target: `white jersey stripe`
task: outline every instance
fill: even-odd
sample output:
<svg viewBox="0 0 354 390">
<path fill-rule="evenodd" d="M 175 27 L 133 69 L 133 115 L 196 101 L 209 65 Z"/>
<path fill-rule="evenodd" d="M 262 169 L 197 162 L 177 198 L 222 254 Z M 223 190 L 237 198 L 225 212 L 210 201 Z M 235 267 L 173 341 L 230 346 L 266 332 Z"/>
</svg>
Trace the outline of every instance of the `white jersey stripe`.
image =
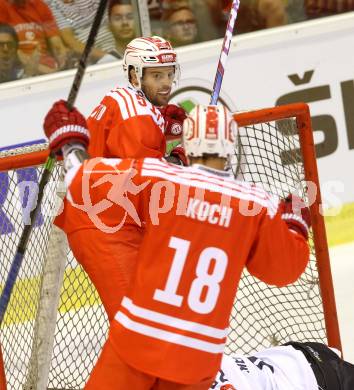
<svg viewBox="0 0 354 390">
<path fill-rule="evenodd" d="M 263 190 L 259 189 L 259 191 L 254 191 L 255 187 L 248 185 L 241 186 L 235 181 L 229 181 L 214 177 L 210 176 L 203 176 L 198 172 L 194 172 L 190 170 L 184 170 L 176 173 L 167 169 L 163 169 L 159 167 L 151 167 L 147 164 L 145 164 L 146 169 L 151 169 L 154 171 L 164 172 L 165 173 L 178 176 L 187 179 L 191 180 L 191 184 L 192 186 L 194 181 L 201 182 L 205 182 L 214 184 L 219 185 L 226 188 L 251 194 L 259 197 L 262 199 L 267 199 L 268 195 Z"/>
<path fill-rule="evenodd" d="M 132 96 L 132 93 L 128 90 L 124 88 L 122 88 L 121 90 L 122 94 L 124 92 L 125 94 L 129 99 L 131 103 L 130 107 L 131 106 L 134 112 L 135 116 L 139 115 L 138 114 L 136 106 L 135 98 L 136 100 L 136 98 Z"/>
<path fill-rule="evenodd" d="M 204 178 L 213 180 L 213 181 L 223 185 L 228 186 L 232 188 L 241 188 L 255 193 L 264 198 L 270 197 L 269 195 L 265 190 L 254 185 L 250 183 L 239 181 L 231 177 L 219 177 L 215 175 L 210 174 L 198 168 L 190 167 L 188 169 L 179 167 L 178 166 L 174 167 L 172 165 L 164 163 L 162 161 L 155 159 L 145 158 L 143 167 L 152 168 L 152 169 L 157 168 L 163 169 L 163 170 L 173 174 L 174 173 L 180 175 L 188 175 L 186 174 L 194 175 L 193 177 L 199 180 Z"/>
<path fill-rule="evenodd" d="M 136 109 L 131 94 L 127 93 L 127 92 L 124 88 L 120 88 L 119 90 L 119 94 L 122 96 L 126 103 L 128 107 L 129 113 L 130 111 L 130 116 L 134 116 L 137 115 Z"/>
<path fill-rule="evenodd" d="M 137 333 L 167 342 L 187 347 L 198 350 L 215 354 L 218 354 L 223 352 L 225 345 L 224 343 L 216 344 L 194 338 L 187 336 L 182 335 L 161 329 L 156 328 L 148 325 L 137 322 L 129 318 L 122 312 L 118 311 L 118 312 L 115 316 L 115 320 L 121 324 L 125 328 Z"/>
<path fill-rule="evenodd" d="M 188 321 L 171 316 L 147 309 L 138 306 L 133 303 L 131 299 L 124 297 L 121 303 L 122 306 L 135 316 L 151 321 L 161 324 L 166 325 L 182 330 L 184 330 L 218 339 L 222 339 L 226 337 L 228 333 L 228 328 L 222 329 L 212 327 L 201 324 L 194 322 Z"/>
<path fill-rule="evenodd" d="M 199 180 L 202 178 L 206 178 L 210 179 L 218 184 L 224 185 L 229 187 L 233 189 L 243 190 L 243 189 L 253 194 L 262 198 L 267 199 L 271 202 L 276 209 L 279 203 L 279 198 L 275 195 L 269 193 L 262 188 L 257 186 L 252 183 L 247 182 L 238 180 L 232 177 L 231 175 L 223 177 L 218 176 L 203 169 L 201 169 L 202 167 L 195 165 L 187 168 L 172 165 L 157 159 L 145 158 L 143 167 L 147 166 L 153 168 L 159 167 L 166 171 L 180 175 L 186 174 L 188 173 L 192 175 L 193 174 L 195 179 Z"/>
<path fill-rule="evenodd" d="M 110 91 L 106 96 L 109 96 L 114 99 L 117 103 L 124 121 L 132 117 L 137 116 L 151 116 L 153 120 L 163 133 L 164 129 L 164 120 L 158 109 L 153 106 L 146 98 L 144 95 L 140 95 L 141 102 L 137 97 L 139 92 L 133 88 L 129 86 L 126 88 L 117 88 Z"/>
<path fill-rule="evenodd" d="M 160 161 L 155 159 L 155 161 L 151 159 L 144 159 L 144 166 L 154 168 L 157 166 L 172 173 L 175 173 L 179 175 L 188 172 L 192 174 L 197 178 L 207 178 L 224 185 L 228 185 L 234 187 L 243 188 L 247 190 L 251 190 L 259 194 L 264 197 L 268 195 L 263 189 L 256 186 L 252 184 L 247 182 L 239 181 L 230 176 L 220 177 L 207 172 L 199 168 L 194 166 L 188 167 L 188 171 L 186 171 L 186 168 L 177 167 L 179 166 L 174 167 L 170 164 L 165 164 Z"/>
<path fill-rule="evenodd" d="M 114 90 L 110 92 L 106 95 L 112 97 L 117 103 L 119 107 L 123 120 L 125 120 L 129 118 L 130 117 L 130 113 L 128 112 L 127 107 L 123 99 L 117 92 L 117 90 Z"/>
<path fill-rule="evenodd" d="M 253 201 L 259 204 L 264 207 L 268 210 L 268 214 L 272 219 L 277 211 L 277 207 L 274 207 L 274 204 L 268 199 L 263 199 L 259 197 L 254 194 L 247 193 L 244 191 L 239 191 L 235 189 L 226 188 L 219 185 L 211 182 L 199 181 L 192 181 L 181 177 L 176 175 L 172 175 L 168 173 L 161 171 L 146 169 L 142 169 L 141 174 L 142 177 L 150 176 L 160 178 L 183 185 L 190 186 L 207 190 L 234 197 L 240 199 L 249 201 Z"/>
<path fill-rule="evenodd" d="M 129 103 L 126 97 L 122 94 L 122 90 L 121 89 L 117 89 L 119 90 L 116 90 L 116 93 L 123 99 L 128 115 L 128 117 L 132 117 L 132 115 L 129 105 Z"/>
</svg>

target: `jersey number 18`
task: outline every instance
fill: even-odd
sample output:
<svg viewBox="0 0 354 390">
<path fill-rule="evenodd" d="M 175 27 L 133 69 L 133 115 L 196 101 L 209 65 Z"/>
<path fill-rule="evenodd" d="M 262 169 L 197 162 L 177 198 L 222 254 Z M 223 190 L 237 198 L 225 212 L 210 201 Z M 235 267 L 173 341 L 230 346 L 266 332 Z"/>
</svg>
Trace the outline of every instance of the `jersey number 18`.
<svg viewBox="0 0 354 390">
<path fill-rule="evenodd" d="M 219 248 L 215 247 L 207 247 L 200 253 L 195 272 L 196 277 L 191 284 L 187 299 L 190 309 L 201 314 L 207 314 L 213 311 L 217 302 L 220 291 L 220 284 L 224 277 L 228 261 L 227 253 Z M 171 236 L 169 243 L 169 248 L 175 249 L 175 253 L 164 290 L 156 289 L 154 295 L 154 299 L 171 305 L 180 307 L 185 297 L 177 294 L 178 287 L 182 276 L 189 251 L 191 242 L 177 237 Z M 215 262 L 212 273 L 208 272 L 213 261 Z M 207 289 L 205 294 L 203 294 L 204 289 Z"/>
</svg>

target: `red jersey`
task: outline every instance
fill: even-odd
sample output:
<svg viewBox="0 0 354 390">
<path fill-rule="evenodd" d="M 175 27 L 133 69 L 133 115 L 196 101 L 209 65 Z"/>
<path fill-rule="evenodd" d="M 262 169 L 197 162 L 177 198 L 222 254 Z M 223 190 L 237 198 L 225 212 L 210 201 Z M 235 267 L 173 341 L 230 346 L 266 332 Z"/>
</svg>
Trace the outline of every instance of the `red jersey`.
<svg viewBox="0 0 354 390">
<path fill-rule="evenodd" d="M 91 136 L 89 150 L 90 157 L 114 157 L 125 158 L 164 157 L 166 150 L 166 142 L 164 134 L 164 120 L 158 108 L 148 101 L 143 92 L 134 88 L 130 85 L 124 88 L 116 88 L 106 95 L 87 120 Z"/>
<path fill-rule="evenodd" d="M 125 88 L 116 88 L 109 92 L 91 114 L 87 121 L 90 132 L 90 140 L 89 153 L 91 157 L 109 157 L 134 158 L 155 157 L 160 158 L 165 156 L 166 148 L 166 140 L 164 134 L 164 120 L 159 110 L 147 100 L 143 93 L 130 85 Z M 82 229 L 95 227 L 93 222 L 85 212 L 80 212 L 80 208 L 75 208 L 64 198 L 64 211 L 55 220 L 55 224 L 64 230 L 67 234 Z M 102 229 L 107 232 L 113 229 Z M 126 228 L 126 222 L 121 228 Z M 114 216 L 116 222 L 118 217 Z"/>
<path fill-rule="evenodd" d="M 278 210 L 278 200 L 264 191 L 248 183 L 234 180 L 227 173 L 197 166 L 181 167 L 168 164 L 156 159 L 147 158 L 142 160 L 102 160 L 92 164 L 92 160 L 87 160 L 70 185 L 69 192 L 71 201 L 82 199 L 82 181 L 89 183 L 91 204 L 95 207 L 108 199 L 112 203 L 111 208 L 102 209 L 99 219 L 108 225 L 114 221 L 114 215 L 121 215 L 124 209 L 137 224 L 145 225 L 141 246 L 137 255 L 138 263 L 134 278 L 111 325 L 111 339 L 118 355 L 129 365 L 150 375 L 179 383 L 192 384 L 215 376 L 219 367 L 228 331 L 230 314 L 243 268 L 266 283 L 282 286 L 295 281 L 304 270 L 309 258 L 308 244 L 302 235 L 289 231 Z M 110 181 L 111 187 L 100 187 Z"/>
<path fill-rule="evenodd" d="M 133 193 L 139 190 L 130 180 L 130 176 L 121 175 L 117 182 L 112 181 L 111 177 L 117 177 L 117 172 L 114 167 L 119 163 L 120 170 L 126 170 L 131 168 L 131 161 L 127 159 L 123 162 L 119 159 L 109 159 L 95 158 L 87 161 L 84 166 L 80 165 L 73 168 L 68 172 L 65 179 L 68 189 L 64 202 L 63 211 L 55 218 L 55 224 L 63 230 L 68 235 L 79 230 L 86 229 L 98 229 L 103 232 L 109 234 L 114 233 L 120 230 L 126 230 L 137 229 L 143 225 L 135 213 L 129 211 L 137 208 L 136 201 L 138 199 L 132 198 L 134 208 L 124 207 L 125 197 L 124 192 L 126 188 Z M 117 198 L 123 199 L 123 203 L 122 207 L 114 201 Z M 93 185 L 97 186 L 97 190 L 94 189 Z M 101 243 L 97 242 L 98 248 Z M 130 204 L 131 200 L 126 199 Z"/>
<path fill-rule="evenodd" d="M 79 184 L 76 193 L 82 191 L 82 197 L 74 204 L 79 205 L 85 204 L 83 208 L 75 207 L 69 200 L 69 192 L 64 202 L 64 210 L 55 220 L 55 224 L 67 233 L 70 246 L 77 260 L 84 268 L 97 290 L 110 320 L 113 319 L 133 275 L 140 241 L 142 236 L 143 226 L 137 222 L 137 218 L 121 208 L 115 207 L 113 199 L 119 195 L 119 185 L 112 188 L 112 192 L 108 191 L 110 186 L 109 182 L 99 184 L 99 192 L 106 191 L 108 197 L 112 196 L 112 200 L 107 199 L 94 207 L 90 199 L 90 187 Z M 88 125 L 91 136 L 89 152 L 91 156 L 120 157 L 164 157 L 166 148 L 166 141 L 163 133 L 164 127 L 164 120 L 159 110 L 155 107 L 145 98 L 144 94 L 129 86 L 125 88 L 116 88 L 104 97 L 101 103 L 93 112 L 88 121 Z M 96 237 L 94 246 L 84 246 L 83 242 L 87 236 Z M 113 205 L 116 211 L 111 213 Z M 109 218 L 100 218 L 104 214 Z M 128 203 L 126 210 L 130 211 Z M 110 277 L 110 283 L 105 282 Z"/>
<path fill-rule="evenodd" d="M 12 4 L 8 1 L 4 0 L 0 0 L 0 22 L 12 25 L 15 29 L 19 40 L 19 49 L 26 54 L 30 54 L 39 46 L 40 52 L 49 56 L 50 52 L 47 43 L 47 39 L 53 36 L 59 36 L 57 24 L 51 11 L 44 1 L 40 0 L 28 0 L 22 5 L 18 5 Z"/>
</svg>

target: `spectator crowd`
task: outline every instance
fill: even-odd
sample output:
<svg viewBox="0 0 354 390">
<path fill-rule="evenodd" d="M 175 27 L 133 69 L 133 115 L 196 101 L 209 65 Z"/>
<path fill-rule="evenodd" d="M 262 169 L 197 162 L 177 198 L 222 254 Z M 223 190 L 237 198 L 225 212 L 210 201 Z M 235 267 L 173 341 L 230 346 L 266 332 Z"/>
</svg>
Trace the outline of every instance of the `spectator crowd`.
<svg viewBox="0 0 354 390">
<path fill-rule="evenodd" d="M 83 50 L 100 0 L 0 0 L 0 83 L 33 76 L 47 74 L 75 67 Z M 170 41 L 176 47 L 223 37 L 232 0 L 147 0 L 153 34 L 162 36 Z M 354 10 L 354 0 L 242 0 L 236 25 L 235 32 L 240 34 L 320 17 L 333 15 Z M 137 0 L 110 0 L 108 8 L 89 58 L 89 64 L 102 63 L 121 58 L 128 42 L 141 34 L 136 9 Z"/>
</svg>

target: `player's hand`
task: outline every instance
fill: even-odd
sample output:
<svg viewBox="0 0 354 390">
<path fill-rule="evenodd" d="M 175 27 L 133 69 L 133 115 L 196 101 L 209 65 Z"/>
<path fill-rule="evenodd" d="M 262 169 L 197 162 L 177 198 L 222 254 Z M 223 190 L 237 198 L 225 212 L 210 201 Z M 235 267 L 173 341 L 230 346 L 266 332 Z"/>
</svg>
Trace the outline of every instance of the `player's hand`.
<svg viewBox="0 0 354 390">
<path fill-rule="evenodd" d="M 61 154 L 61 148 L 65 145 L 71 143 L 80 143 L 86 148 L 89 143 L 89 132 L 87 126 L 85 117 L 75 108 L 70 111 L 67 107 L 65 100 L 59 100 L 53 104 L 52 108 L 48 112 L 44 120 L 44 124 L 43 125 L 46 136 L 48 137 L 50 150 L 57 154 Z"/>
<path fill-rule="evenodd" d="M 172 104 L 169 104 L 159 109 L 165 121 L 165 125 L 164 132 L 166 139 L 168 140 L 176 138 L 182 138 L 183 122 L 187 116 L 185 112 L 182 108 Z"/>
<path fill-rule="evenodd" d="M 301 198 L 293 194 L 289 194 L 285 199 L 281 200 L 279 209 L 282 215 L 282 219 L 287 223 L 289 229 L 294 231 L 303 235 L 306 240 L 308 239 L 308 235 L 311 224 L 310 210 L 309 209 Z"/>
<path fill-rule="evenodd" d="M 171 163 L 178 165 L 187 166 L 189 165 L 187 155 L 186 157 L 185 149 L 181 146 L 177 146 L 171 151 L 170 155 L 166 157 L 166 160 Z"/>
</svg>

